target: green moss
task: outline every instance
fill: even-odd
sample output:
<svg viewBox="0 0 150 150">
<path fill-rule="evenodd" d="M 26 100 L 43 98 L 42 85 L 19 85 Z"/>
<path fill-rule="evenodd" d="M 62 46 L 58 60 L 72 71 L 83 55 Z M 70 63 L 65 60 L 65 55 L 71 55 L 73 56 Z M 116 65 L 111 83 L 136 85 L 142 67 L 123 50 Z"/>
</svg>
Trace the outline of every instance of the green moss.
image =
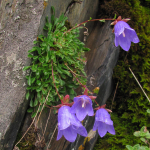
<svg viewBox="0 0 150 150">
<path fill-rule="evenodd" d="M 139 87 L 129 70 L 129 66 L 130 67 L 142 85 L 149 97 L 150 95 L 150 80 L 149 76 L 150 72 L 150 19 L 149 21 L 150 15 L 150 9 L 147 7 L 141 5 L 139 0 L 123 0 L 121 1 L 117 0 L 112 1 L 107 1 L 102 5 L 101 14 L 101 18 L 113 17 L 116 13 L 119 17 L 120 15 L 124 18 L 129 18 L 132 20 L 128 22 L 131 27 L 134 28 L 138 35 L 140 40 L 140 44 L 132 44 L 132 45 L 128 53 L 122 50 L 121 49 L 120 56 L 118 63 L 114 70 L 114 79 L 116 83 L 119 81 L 119 85 L 117 91 L 113 107 L 113 111 L 114 115 L 112 115 L 112 119 L 114 122 L 116 133 L 115 137 L 109 134 L 102 139 L 99 138 L 97 145 L 95 146 L 95 150 L 98 149 L 112 150 L 121 149 L 126 149 L 124 145 L 134 145 L 141 142 L 137 138 L 133 136 L 133 132 L 139 130 L 143 126 L 150 127 L 150 123 L 149 116 L 146 111 L 150 106 L 150 104 Z M 110 103 L 111 103 L 111 99 L 107 104 L 107 108 Z"/>
</svg>

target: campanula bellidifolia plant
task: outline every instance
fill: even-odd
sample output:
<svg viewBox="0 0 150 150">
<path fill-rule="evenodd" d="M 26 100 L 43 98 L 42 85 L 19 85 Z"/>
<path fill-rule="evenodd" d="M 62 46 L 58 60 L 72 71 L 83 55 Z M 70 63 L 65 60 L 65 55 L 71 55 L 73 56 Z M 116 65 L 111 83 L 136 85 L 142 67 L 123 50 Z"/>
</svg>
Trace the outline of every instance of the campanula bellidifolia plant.
<svg viewBox="0 0 150 150">
<path fill-rule="evenodd" d="M 113 31 L 115 35 L 114 46 L 119 46 L 120 45 L 123 50 L 128 51 L 131 45 L 131 42 L 138 43 L 139 41 L 138 37 L 134 29 L 132 29 L 126 22 L 130 19 L 121 19 L 121 15 L 116 19 L 92 19 L 88 20 L 76 25 L 75 27 L 68 29 L 65 26 L 65 21 L 68 19 L 62 14 L 59 18 L 55 18 L 55 11 L 52 6 L 53 12 L 51 18 L 51 22 L 48 22 L 48 18 L 46 18 L 46 23 L 44 28 L 47 32 L 47 36 L 41 35 L 38 36 L 37 41 L 34 41 L 35 46 L 30 50 L 28 57 L 32 59 L 32 65 L 24 67 L 24 70 L 29 70 L 29 74 L 30 75 L 26 76 L 28 85 L 27 90 L 26 98 L 29 99 L 30 97 L 30 107 L 27 112 L 32 112 L 32 117 L 35 117 L 36 114 L 41 111 L 42 107 L 47 107 L 51 109 L 57 109 L 58 115 L 58 131 L 57 140 L 59 140 L 63 135 L 67 141 L 73 142 L 76 140 L 77 134 L 87 137 L 87 132 L 81 122 L 87 115 L 95 117 L 95 122 L 92 130 L 98 130 L 100 137 L 104 137 L 107 132 L 114 135 L 115 131 L 109 112 L 112 112 L 108 109 L 104 109 L 106 105 L 99 106 L 95 99 L 97 98 L 93 94 L 86 86 L 86 73 L 84 72 L 84 68 L 86 60 L 83 56 L 85 51 L 89 51 L 89 49 L 84 47 L 84 43 L 83 43 L 78 39 L 79 35 L 79 28 L 84 28 L 87 23 L 93 21 L 100 21 L 105 22 L 106 20 L 110 20 L 115 21 L 110 24 L 115 26 L 114 27 Z M 77 95 L 74 90 L 80 85 L 83 87 L 84 91 L 83 95 Z M 97 105 L 95 116 L 92 105 L 94 101 Z"/>
</svg>

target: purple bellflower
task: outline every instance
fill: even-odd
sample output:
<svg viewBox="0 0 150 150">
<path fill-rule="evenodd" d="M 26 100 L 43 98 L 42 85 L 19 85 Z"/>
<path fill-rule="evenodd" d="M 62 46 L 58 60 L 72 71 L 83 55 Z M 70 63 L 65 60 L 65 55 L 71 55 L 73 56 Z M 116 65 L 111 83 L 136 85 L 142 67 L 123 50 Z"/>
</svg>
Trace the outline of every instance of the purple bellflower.
<svg viewBox="0 0 150 150">
<path fill-rule="evenodd" d="M 111 134 L 115 135 L 115 130 L 113 126 L 113 122 L 110 117 L 110 114 L 103 108 L 101 108 L 97 110 L 96 113 L 95 118 L 95 122 L 93 128 L 94 131 L 98 129 L 98 132 L 101 137 L 106 136 L 104 135 L 108 132 L 107 131 Z"/>
<path fill-rule="evenodd" d="M 92 101 L 89 97 L 85 95 L 80 95 L 82 96 L 76 97 L 72 100 L 74 100 L 74 103 L 71 109 L 71 113 L 72 113 L 76 114 L 76 118 L 77 117 L 79 121 L 81 121 L 87 116 L 85 115 L 93 116 L 94 114 L 93 108 L 92 105 Z"/>
<path fill-rule="evenodd" d="M 115 21 L 110 24 L 112 25 L 116 25 L 114 26 L 115 40 L 115 45 L 116 47 L 120 45 L 123 50 L 128 51 L 131 45 L 131 42 L 136 43 L 140 42 L 139 41 L 139 39 L 134 29 L 131 28 L 126 22 L 130 20 L 129 18 L 125 19 L 122 19 L 120 15 Z"/>
<path fill-rule="evenodd" d="M 77 136 L 77 133 L 85 137 L 87 136 L 87 132 L 85 128 L 76 117 L 74 113 L 73 115 L 71 112 L 71 108 L 68 106 L 62 106 L 58 111 L 58 131 L 57 140 L 59 140 L 64 134 L 65 139 L 71 142 L 74 142 Z"/>
</svg>

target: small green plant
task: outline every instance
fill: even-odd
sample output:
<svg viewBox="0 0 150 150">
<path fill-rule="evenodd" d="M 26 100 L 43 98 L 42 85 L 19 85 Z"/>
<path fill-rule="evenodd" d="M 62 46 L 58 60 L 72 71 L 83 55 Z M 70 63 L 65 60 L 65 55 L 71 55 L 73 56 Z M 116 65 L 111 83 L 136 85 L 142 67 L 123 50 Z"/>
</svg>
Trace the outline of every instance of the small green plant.
<svg viewBox="0 0 150 150">
<path fill-rule="evenodd" d="M 31 117 L 35 117 L 39 104 L 41 105 L 40 112 L 44 103 L 49 106 L 55 106 L 61 97 L 61 100 L 65 94 L 69 94 L 71 99 L 76 96 L 76 92 L 74 91 L 79 85 L 78 81 L 74 77 L 71 72 L 74 72 L 78 77 L 78 73 L 83 75 L 79 75 L 81 84 L 86 84 L 86 75 L 84 71 L 85 59 L 83 58 L 84 54 L 84 51 L 88 51 L 89 49 L 84 47 L 84 43 L 83 43 L 78 39 L 79 35 L 79 28 L 72 29 L 69 33 L 65 31 L 69 30 L 65 27 L 65 23 L 67 19 L 63 14 L 58 18 L 55 18 L 55 11 L 52 6 L 53 12 L 51 18 L 51 22 L 48 21 L 48 18 L 46 18 L 46 23 L 44 29 L 47 34 L 46 36 L 42 35 L 38 35 L 37 41 L 34 41 L 35 46 L 30 50 L 28 52 L 28 57 L 32 59 L 32 65 L 24 67 L 24 70 L 30 70 L 30 74 L 26 76 L 28 85 L 27 90 L 26 99 L 30 99 L 30 107 L 27 112 L 33 112 Z M 47 94 L 48 96 L 47 102 L 46 99 Z M 35 112 L 34 109 L 32 109 L 35 108 Z"/>
<path fill-rule="evenodd" d="M 150 134 L 146 127 L 144 126 L 143 126 L 140 131 L 138 131 L 134 132 L 134 136 L 139 137 L 141 141 L 145 143 L 147 145 L 147 143 L 150 147 L 150 141 L 149 143 L 150 139 Z M 148 148 L 148 146 L 141 146 L 138 144 L 134 145 L 133 147 L 129 145 L 126 145 L 126 148 L 129 150 L 150 150 L 150 148 Z"/>
<path fill-rule="evenodd" d="M 126 148 L 129 150 L 150 150 L 150 135 L 149 131 L 148 131 L 146 126 L 144 126 L 139 130 L 141 131 L 138 131 L 134 132 L 134 136 L 139 137 L 141 141 L 145 143 L 147 145 L 149 145 L 149 146 L 148 148 L 147 146 L 141 146 L 138 144 L 134 145 L 133 147 L 129 145 L 126 145 Z M 150 109 L 149 110 L 148 108 L 147 113 L 150 114 Z"/>
</svg>

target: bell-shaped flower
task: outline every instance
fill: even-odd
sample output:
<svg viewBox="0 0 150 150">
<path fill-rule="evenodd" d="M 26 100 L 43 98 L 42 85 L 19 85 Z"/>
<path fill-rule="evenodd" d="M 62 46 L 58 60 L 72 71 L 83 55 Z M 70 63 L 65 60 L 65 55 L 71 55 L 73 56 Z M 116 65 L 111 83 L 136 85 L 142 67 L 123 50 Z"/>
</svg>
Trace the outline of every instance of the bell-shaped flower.
<svg viewBox="0 0 150 150">
<path fill-rule="evenodd" d="M 58 131 L 57 140 L 59 140 L 64 134 L 65 139 L 71 142 L 74 142 L 77 136 L 77 134 L 79 134 L 85 137 L 87 136 L 87 132 L 85 128 L 76 117 L 74 113 L 73 115 L 70 111 L 72 109 L 68 106 L 62 106 L 58 111 Z"/>
<path fill-rule="evenodd" d="M 94 131 L 98 129 L 98 132 L 101 137 L 106 136 L 104 135 L 108 132 L 107 131 L 111 134 L 115 135 L 115 130 L 113 126 L 113 122 L 110 117 L 110 114 L 103 108 L 101 108 L 97 110 L 96 113 L 95 118 L 95 122 L 93 128 Z"/>
<path fill-rule="evenodd" d="M 82 96 L 76 97 L 72 100 L 74 100 L 74 103 L 71 109 L 71 113 L 75 113 L 77 118 L 78 118 L 79 121 L 81 121 L 87 116 L 85 115 L 93 116 L 94 114 L 93 108 L 92 105 L 92 101 L 89 97 L 85 95 L 80 95 Z"/>
<path fill-rule="evenodd" d="M 131 42 L 136 43 L 140 42 L 139 41 L 139 39 L 134 29 L 133 29 L 124 21 L 119 21 L 115 24 L 114 28 L 115 38 L 115 45 L 116 47 L 120 45 L 123 50 L 128 51 L 130 49 L 131 43 Z"/>
</svg>

